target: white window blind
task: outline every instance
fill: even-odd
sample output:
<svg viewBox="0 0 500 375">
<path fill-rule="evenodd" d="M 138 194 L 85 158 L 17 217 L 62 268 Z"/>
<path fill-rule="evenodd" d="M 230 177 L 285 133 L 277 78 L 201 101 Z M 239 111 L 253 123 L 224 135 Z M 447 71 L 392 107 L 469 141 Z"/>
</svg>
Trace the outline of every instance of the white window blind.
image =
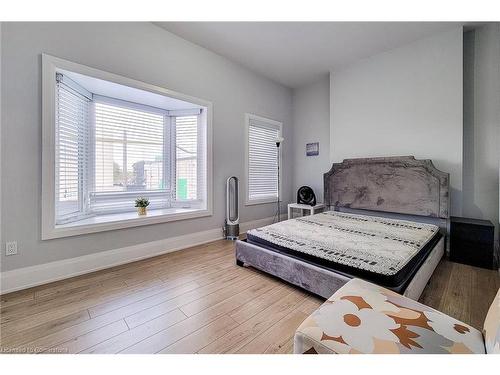
<svg viewBox="0 0 500 375">
<path fill-rule="evenodd" d="M 207 123 L 206 112 L 193 104 L 193 108 L 176 108 L 190 103 L 171 100 L 173 109 L 158 108 L 156 105 L 165 103 L 164 98 L 156 97 L 152 99 L 152 93 L 133 91 L 133 98 L 141 99 L 140 103 L 94 94 L 87 90 L 88 77 L 57 71 L 55 82 L 55 203 L 55 225 L 67 224 L 86 219 L 82 223 L 114 221 L 129 215 L 113 215 L 128 212 L 135 212 L 135 200 L 139 197 L 149 198 L 149 210 L 174 208 L 171 212 L 155 212 L 155 215 L 177 214 L 183 208 L 200 210 L 207 208 Z M 113 84 L 111 92 L 117 93 L 117 86 Z M 124 93 L 131 89 L 123 86 Z"/>
<path fill-rule="evenodd" d="M 198 130 L 198 115 L 191 115 L 187 116 L 179 116 L 175 117 L 176 161 L 176 200 L 194 200 L 198 199 L 198 162 L 199 164 L 198 141 L 199 137 Z"/>
<path fill-rule="evenodd" d="M 278 196 L 278 166 L 276 141 L 280 135 L 280 128 L 272 124 L 268 124 L 261 120 L 257 120 L 250 118 L 248 126 L 248 201 L 270 201 L 275 200 Z"/>
<path fill-rule="evenodd" d="M 140 195 L 150 199 L 150 208 L 164 208 L 168 206 L 169 196 L 166 188 L 165 163 L 165 111 L 116 100 L 102 99 L 97 98 L 95 104 L 95 190 L 91 192 L 91 203 L 93 212 L 108 212 L 129 211 L 133 209 L 135 199 Z"/>
<path fill-rule="evenodd" d="M 88 168 L 89 154 L 88 150 L 89 142 L 89 128 L 88 130 L 90 100 L 78 92 L 72 84 L 67 84 L 68 80 L 64 81 L 62 75 L 57 75 L 56 80 L 56 167 L 56 222 L 61 223 L 81 216 L 85 210 L 86 198 L 84 192 L 88 177 Z"/>
</svg>

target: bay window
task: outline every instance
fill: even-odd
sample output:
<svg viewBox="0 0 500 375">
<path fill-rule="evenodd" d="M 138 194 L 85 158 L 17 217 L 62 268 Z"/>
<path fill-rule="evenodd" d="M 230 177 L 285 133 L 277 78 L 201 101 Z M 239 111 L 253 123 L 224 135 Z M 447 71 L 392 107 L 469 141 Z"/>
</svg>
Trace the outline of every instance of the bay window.
<svg viewBox="0 0 500 375">
<path fill-rule="evenodd" d="M 108 74 L 44 55 L 44 96 L 44 104 L 50 103 L 50 96 L 53 95 L 53 112 L 44 105 L 44 124 L 44 135 L 51 134 L 53 141 L 52 152 L 49 144 L 44 143 L 44 170 L 43 193 L 48 199 L 43 208 L 43 238 L 50 238 L 63 236 L 207 215 L 211 213 L 208 179 L 210 171 L 209 160 L 209 118 L 210 103 L 198 100 L 188 101 L 185 96 L 160 94 L 155 87 L 113 75 L 109 81 L 101 79 Z M 135 213 L 134 200 L 140 197 L 149 198 L 149 218 L 139 218 Z M 115 82 L 120 81 L 134 84 L 131 86 Z M 72 66 L 76 71 L 67 70 L 65 66 Z M 94 71 L 95 75 L 84 75 L 82 71 L 86 73 Z M 45 172 L 52 175 L 52 182 Z M 136 86 L 152 89 L 145 90 Z"/>
</svg>

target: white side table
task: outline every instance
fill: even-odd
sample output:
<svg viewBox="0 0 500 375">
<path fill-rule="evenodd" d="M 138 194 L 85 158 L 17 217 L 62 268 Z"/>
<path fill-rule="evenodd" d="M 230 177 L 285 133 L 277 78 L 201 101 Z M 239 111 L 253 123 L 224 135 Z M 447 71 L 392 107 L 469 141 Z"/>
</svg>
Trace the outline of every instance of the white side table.
<svg viewBox="0 0 500 375">
<path fill-rule="evenodd" d="M 323 203 L 319 203 L 314 206 L 307 205 L 305 204 L 292 203 L 288 204 L 288 219 L 292 219 L 293 217 L 293 210 L 296 209 L 300 209 L 303 217 L 305 211 L 309 211 L 309 215 L 313 215 L 316 213 L 321 212 L 324 210 L 325 206 Z"/>
</svg>

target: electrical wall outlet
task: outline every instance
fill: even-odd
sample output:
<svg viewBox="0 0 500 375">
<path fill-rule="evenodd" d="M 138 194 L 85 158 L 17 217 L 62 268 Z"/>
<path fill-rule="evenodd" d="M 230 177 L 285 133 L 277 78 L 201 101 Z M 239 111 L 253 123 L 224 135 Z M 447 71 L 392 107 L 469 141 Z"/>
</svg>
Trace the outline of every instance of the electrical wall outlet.
<svg viewBox="0 0 500 375">
<path fill-rule="evenodd" d="M 6 256 L 15 255 L 18 253 L 17 244 L 17 242 L 16 241 L 12 241 L 10 242 L 6 242 L 5 253 Z"/>
</svg>

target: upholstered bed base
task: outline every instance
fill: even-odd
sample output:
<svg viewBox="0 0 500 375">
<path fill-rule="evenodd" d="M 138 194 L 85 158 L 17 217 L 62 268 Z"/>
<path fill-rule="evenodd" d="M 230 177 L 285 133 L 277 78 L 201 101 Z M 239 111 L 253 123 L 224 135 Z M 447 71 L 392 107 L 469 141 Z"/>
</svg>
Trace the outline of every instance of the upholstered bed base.
<svg viewBox="0 0 500 375">
<path fill-rule="evenodd" d="M 445 252 L 445 237 L 442 237 L 421 267 L 417 272 L 408 285 L 405 290 L 404 295 L 418 302 L 418 300 L 437 266 L 442 258 Z"/>
<path fill-rule="evenodd" d="M 417 160 L 411 155 L 401 157 L 392 157 L 347 159 L 340 163 L 334 163 L 330 171 L 324 174 L 324 203 L 328 210 L 360 210 L 372 212 L 417 216 L 424 218 L 426 223 L 430 219 L 440 223 L 446 219 L 446 229 L 444 235 L 434 247 L 418 270 L 414 274 L 411 280 L 391 289 L 414 300 L 418 299 L 443 255 L 449 215 L 449 174 L 436 169 L 431 160 Z M 348 273 L 340 273 L 332 269 L 323 268 L 314 264 L 244 241 L 236 241 L 236 260 L 239 265 L 246 264 L 275 276 L 325 298 L 328 298 L 351 279 Z"/>
<path fill-rule="evenodd" d="M 236 260 L 239 266 L 248 265 L 277 277 L 327 299 L 328 298 L 351 279 L 343 275 L 264 248 L 247 242 L 238 240 L 236 243 Z M 424 263 L 412 279 L 406 288 L 403 294 L 408 297 L 417 301 L 444 253 L 444 236 L 436 245 Z"/>
</svg>

